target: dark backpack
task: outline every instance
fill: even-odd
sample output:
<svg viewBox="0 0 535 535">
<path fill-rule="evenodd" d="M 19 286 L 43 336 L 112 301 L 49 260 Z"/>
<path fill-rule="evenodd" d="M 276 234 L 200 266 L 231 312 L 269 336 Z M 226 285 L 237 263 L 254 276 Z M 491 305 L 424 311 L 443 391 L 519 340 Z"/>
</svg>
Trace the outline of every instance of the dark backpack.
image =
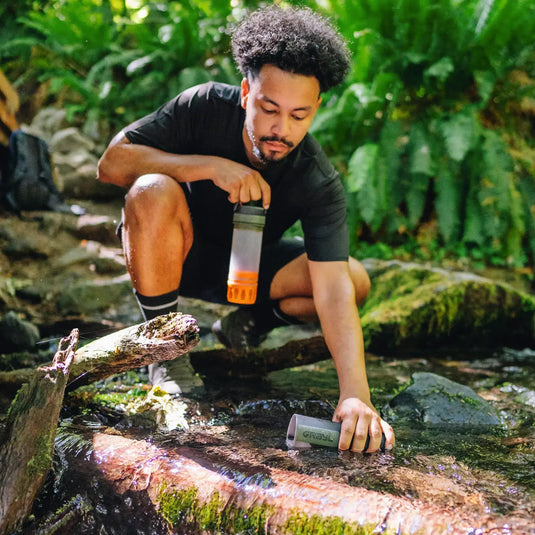
<svg viewBox="0 0 535 535">
<path fill-rule="evenodd" d="M 18 129 L 12 132 L 10 136 L 8 170 L 3 176 L 0 190 L 2 198 L 10 209 L 16 212 L 23 210 L 49 210 L 74 213 L 78 213 L 78 207 L 72 207 L 66 204 L 63 197 L 55 185 L 52 175 L 50 154 L 46 142 L 38 137 Z"/>
</svg>

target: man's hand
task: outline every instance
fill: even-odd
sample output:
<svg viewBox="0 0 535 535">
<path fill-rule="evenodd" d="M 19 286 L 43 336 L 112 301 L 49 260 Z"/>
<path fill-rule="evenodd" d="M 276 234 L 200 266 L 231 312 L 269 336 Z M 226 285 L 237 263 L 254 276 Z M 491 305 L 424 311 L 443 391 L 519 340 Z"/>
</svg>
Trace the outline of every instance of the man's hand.
<svg viewBox="0 0 535 535">
<path fill-rule="evenodd" d="M 386 440 L 385 445 L 385 449 L 389 450 L 393 448 L 395 441 L 394 433 L 392 428 L 388 423 L 381 419 L 376 410 L 357 398 L 347 398 L 343 400 L 340 400 L 333 417 L 334 421 L 342 422 L 339 446 L 339 450 L 349 450 L 353 452 L 363 452 L 367 437 L 370 436 L 370 441 L 366 453 L 371 453 L 379 450 L 383 432 Z"/>
<path fill-rule="evenodd" d="M 215 185 L 229 193 L 228 200 L 233 203 L 241 202 L 245 203 L 262 199 L 262 204 L 264 209 L 268 209 L 271 201 L 271 192 L 269 184 L 265 181 L 258 171 L 254 169 L 236 162 L 223 158 L 217 157 L 213 157 L 213 163 L 212 167 L 214 172 L 212 179 Z"/>
</svg>

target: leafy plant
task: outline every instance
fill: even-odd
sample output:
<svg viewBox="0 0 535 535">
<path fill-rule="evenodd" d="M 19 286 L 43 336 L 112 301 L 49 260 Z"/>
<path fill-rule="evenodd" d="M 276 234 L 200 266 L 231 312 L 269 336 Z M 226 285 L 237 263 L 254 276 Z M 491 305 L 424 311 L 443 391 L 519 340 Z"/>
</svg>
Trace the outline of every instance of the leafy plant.
<svg viewBox="0 0 535 535">
<path fill-rule="evenodd" d="M 360 237 L 396 243 L 400 235 L 417 237 L 423 224 L 437 218 L 437 237 L 444 247 L 472 255 L 482 255 L 486 261 L 522 265 L 535 257 L 533 226 L 533 197 L 528 193 L 535 190 L 534 173 L 518 173 L 518 153 L 511 150 L 511 139 L 518 140 L 518 122 L 507 118 L 516 103 L 534 96 L 535 83 L 526 75 L 522 84 L 514 82 L 514 72 L 526 72 L 534 57 L 535 7 L 529 0 L 385 0 L 331 0 L 329 5 L 350 44 L 353 54 L 353 70 L 345 85 L 327 96 L 325 109 L 320 112 L 312 130 L 331 154 L 346 178 L 354 247 Z M 526 128 L 526 145 L 532 144 Z"/>
<path fill-rule="evenodd" d="M 227 19 L 230 14 L 230 4 L 221 0 L 148 3 L 138 8 L 128 8 L 126 4 L 114 9 L 112 3 L 93 0 L 56 0 L 39 9 L 30 10 L 20 21 L 29 32 L 26 36 L 12 40 L 0 47 L 0 56 L 6 56 L 21 51 L 26 54 L 31 72 L 24 75 L 37 77 L 41 82 L 49 80 L 51 96 L 64 101 L 71 117 L 77 114 L 84 116 L 86 131 L 96 136 L 98 121 L 103 117 L 119 127 L 151 111 L 187 87 L 212 79 L 236 81 L 236 74 L 225 54 L 228 48 Z"/>
</svg>

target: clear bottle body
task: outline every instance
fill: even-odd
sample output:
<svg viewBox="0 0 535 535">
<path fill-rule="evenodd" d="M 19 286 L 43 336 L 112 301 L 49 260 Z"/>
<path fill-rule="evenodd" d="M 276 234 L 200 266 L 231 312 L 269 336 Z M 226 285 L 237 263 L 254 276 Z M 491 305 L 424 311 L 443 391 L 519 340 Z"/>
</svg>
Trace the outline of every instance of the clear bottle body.
<svg viewBox="0 0 535 535">
<path fill-rule="evenodd" d="M 256 301 L 260 260 L 265 212 L 262 207 L 239 205 L 235 211 L 231 253 L 227 286 L 227 300 L 232 303 L 243 304 L 252 304 Z"/>
</svg>

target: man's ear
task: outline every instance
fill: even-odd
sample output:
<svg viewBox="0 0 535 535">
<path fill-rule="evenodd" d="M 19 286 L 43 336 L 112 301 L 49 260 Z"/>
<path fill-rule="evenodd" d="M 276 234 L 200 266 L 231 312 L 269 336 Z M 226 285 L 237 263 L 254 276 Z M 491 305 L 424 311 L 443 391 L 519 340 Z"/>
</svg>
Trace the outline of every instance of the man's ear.
<svg viewBox="0 0 535 535">
<path fill-rule="evenodd" d="M 248 79 L 244 77 L 241 82 L 241 105 L 243 109 L 246 109 L 247 102 L 250 89 L 250 85 Z"/>
</svg>

